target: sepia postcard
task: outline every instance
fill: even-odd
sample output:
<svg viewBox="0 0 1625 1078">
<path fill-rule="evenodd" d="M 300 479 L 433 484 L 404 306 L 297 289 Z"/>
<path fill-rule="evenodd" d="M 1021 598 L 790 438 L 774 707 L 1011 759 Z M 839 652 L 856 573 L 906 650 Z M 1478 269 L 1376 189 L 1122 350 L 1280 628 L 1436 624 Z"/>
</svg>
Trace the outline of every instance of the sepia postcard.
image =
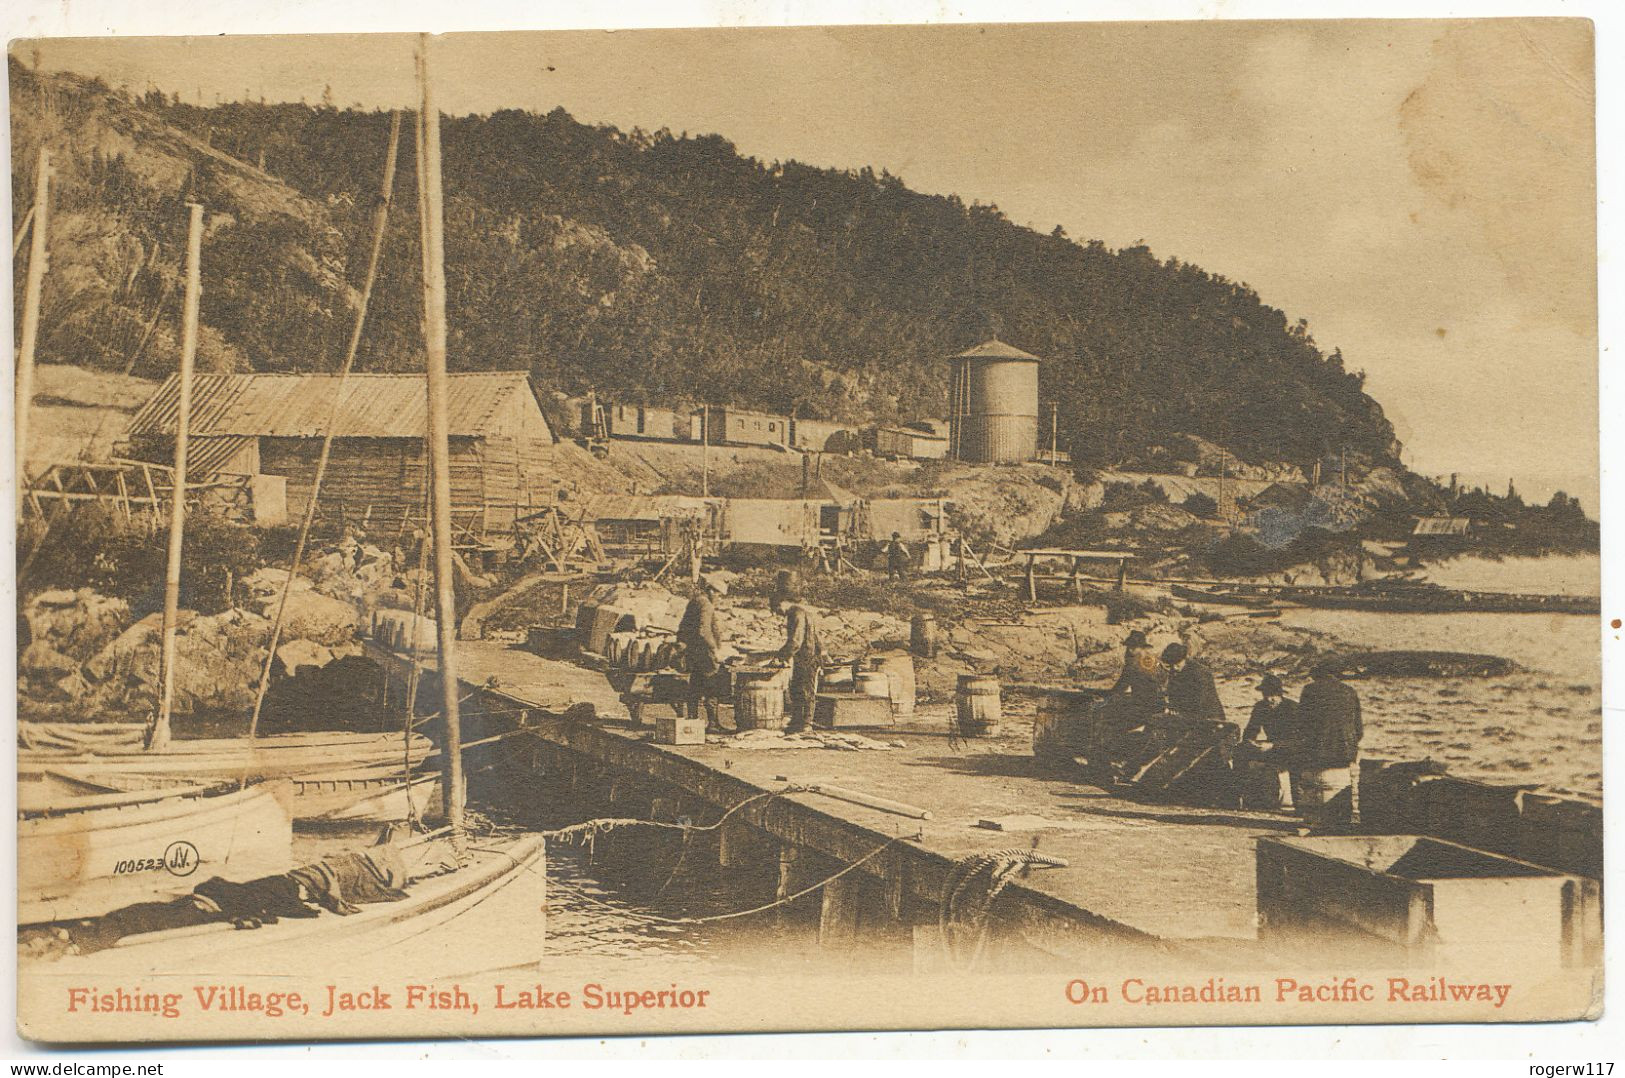
<svg viewBox="0 0 1625 1078">
<path fill-rule="evenodd" d="M 966 1028 L 1521 1022 L 1596 1018 L 1603 1010 L 1601 621 L 1593 25 L 1583 19 L 886 26 L 325 36 L 15 39 L 8 48 L 15 387 L 18 1030 L 41 1044 Z"/>
</svg>

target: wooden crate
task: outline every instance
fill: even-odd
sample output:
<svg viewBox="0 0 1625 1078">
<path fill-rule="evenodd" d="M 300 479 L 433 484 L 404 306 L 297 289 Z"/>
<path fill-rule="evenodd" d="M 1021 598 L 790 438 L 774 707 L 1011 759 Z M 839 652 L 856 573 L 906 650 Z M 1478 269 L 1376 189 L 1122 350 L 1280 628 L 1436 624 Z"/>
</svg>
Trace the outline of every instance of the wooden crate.
<svg viewBox="0 0 1625 1078">
<path fill-rule="evenodd" d="M 705 743 L 705 720 L 701 718 L 690 718 L 686 716 L 660 716 L 655 719 L 655 743 L 670 745 L 692 745 Z"/>
<path fill-rule="evenodd" d="M 852 693 L 819 693 L 815 702 L 814 725 L 827 728 L 863 728 L 884 727 L 892 725 L 892 714 L 890 702 L 884 698 Z"/>
<path fill-rule="evenodd" d="M 1352 965 L 1450 965 L 1462 968 L 1502 967 L 1529 970 L 1592 965 L 1601 959 L 1600 883 L 1436 838 L 1408 834 L 1312 837 L 1268 837 L 1258 840 L 1256 866 L 1260 943 L 1285 956 L 1338 953 L 1339 961 Z"/>
</svg>

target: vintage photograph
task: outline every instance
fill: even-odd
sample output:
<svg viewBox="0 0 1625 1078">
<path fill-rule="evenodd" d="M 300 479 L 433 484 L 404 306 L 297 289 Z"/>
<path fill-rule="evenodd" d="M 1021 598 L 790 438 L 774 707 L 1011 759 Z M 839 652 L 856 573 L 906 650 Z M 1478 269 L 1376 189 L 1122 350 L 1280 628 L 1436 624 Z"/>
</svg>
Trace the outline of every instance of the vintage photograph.
<svg viewBox="0 0 1625 1078">
<path fill-rule="evenodd" d="M 1529 1022 L 1597 1018 L 1604 1002 L 1594 29 L 1583 19 L 1019 24 L 244 37 L 15 39 L 8 54 L 15 379 L 18 1030 L 40 1044 L 1033 1027 Z"/>
</svg>

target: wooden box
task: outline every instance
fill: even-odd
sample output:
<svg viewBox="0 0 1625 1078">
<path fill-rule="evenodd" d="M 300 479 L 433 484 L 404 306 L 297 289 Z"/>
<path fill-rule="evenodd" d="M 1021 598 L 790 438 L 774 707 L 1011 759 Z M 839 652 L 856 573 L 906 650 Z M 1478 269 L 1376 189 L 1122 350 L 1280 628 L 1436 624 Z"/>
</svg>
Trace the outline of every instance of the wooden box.
<svg viewBox="0 0 1625 1078">
<path fill-rule="evenodd" d="M 890 702 L 885 698 L 849 693 L 818 693 L 813 717 L 815 725 L 827 728 L 884 727 L 892 725 L 892 711 Z"/>
<path fill-rule="evenodd" d="M 692 745 L 705 743 L 705 720 L 701 718 L 692 718 L 674 715 L 656 717 L 654 742 L 661 744 L 674 745 Z"/>
<path fill-rule="evenodd" d="M 1414 835 L 1266 837 L 1257 844 L 1257 895 L 1260 942 L 1279 954 L 1323 954 L 1336 947 L 1341 962 L 1365 965 L 1430 965 L 1534 970 L 1592 965 L 1600 961 L 1602 936 L 1600 882 L 1442 840 Z"/>
</svg>

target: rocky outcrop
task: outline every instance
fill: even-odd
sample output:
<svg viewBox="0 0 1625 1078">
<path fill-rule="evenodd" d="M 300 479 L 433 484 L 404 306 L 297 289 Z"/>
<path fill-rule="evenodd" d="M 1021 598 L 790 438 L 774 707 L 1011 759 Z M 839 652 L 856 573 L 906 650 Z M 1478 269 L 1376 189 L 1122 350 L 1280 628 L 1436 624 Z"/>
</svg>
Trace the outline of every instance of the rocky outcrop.
<svg viewBox="0 0 1625 1078">
<path fill-rule="evenodd" d="M 126 601 L 101 595 L 88 587 L 75 590 L 58 589 L 41 592 L 28 600 L 23 611 L 32 644 L 42 645 L 74 661 L 83 661 L 95 654 L 130 625 L 133 616 Z"/>
<path fill-rule="evenodd" d="M 174 710 L 179 713 L 219 709 L 238 709 L 250 707 L 262 668 L 271 625 L 266 619 L 247 611 L 231 610 L 204 617 L 185 610 L 177 623 Z M 160 688 L 162 616 L 156 612 L 134 623 L 94 656 L 55 683 L 57 693 L 84 706 L 88 711 L 150 711 L 157 706 Z"/>
</svg>

